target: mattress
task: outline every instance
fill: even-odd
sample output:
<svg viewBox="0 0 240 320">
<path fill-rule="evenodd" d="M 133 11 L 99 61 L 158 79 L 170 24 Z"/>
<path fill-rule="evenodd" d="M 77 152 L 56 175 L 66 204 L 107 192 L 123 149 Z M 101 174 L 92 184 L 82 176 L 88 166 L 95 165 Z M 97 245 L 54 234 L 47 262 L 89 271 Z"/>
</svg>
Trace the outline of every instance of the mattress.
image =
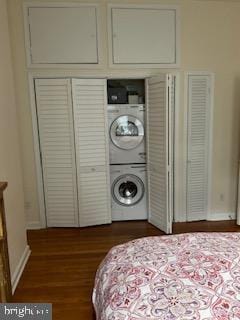
<svg viewBox="0 0 240 320">
<path fill-rule="evenodd" d="M 99 267 L 96 275 L 93 293 L 93 302 L 97 320 L 155 320 L 159 319 L 168 320 L 172 319 L 191 320 L 203 319 L 208 320 L 240 319 L 240 233 L 189 233 L 187 234 L 141 238 L 112 248 Z"/>
</svg>

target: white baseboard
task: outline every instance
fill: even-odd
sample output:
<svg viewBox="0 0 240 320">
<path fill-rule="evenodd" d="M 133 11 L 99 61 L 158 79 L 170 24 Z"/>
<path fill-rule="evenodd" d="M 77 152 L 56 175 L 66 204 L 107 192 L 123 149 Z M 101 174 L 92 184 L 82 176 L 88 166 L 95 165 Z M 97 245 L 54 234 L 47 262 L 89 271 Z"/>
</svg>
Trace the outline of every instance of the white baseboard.
<svg viewBox="0 0 240 320">
<path fill-rule="evenodd" d="M 219 213 L 213 212 L 209 214 L 206 220 L 209 221 L 216 221 L 231 220 L 235 220 L 236 218 L 236 214 L 235 212 L 229 213 L 231 212 L 227 212 Z M 173 222 L 186 222 L 186 219 L 182 217 L 183 218 L 177 218 L 179 219 Z M 240 217 L 239 219 L 239 225 L 240 223 Z"/>
<path fill-rule="evenodd" d="M 236 218 L 236 213 L 232 212 L 233 213 L 228 212 L 225 212 L 221 213 L 213 213 L 209 214 L 208 218 L 206 219 L 209 221 L 213 221 L 230 220 L 235 220 Z"/>
<path fill-rule="evenodd" d="M 175 218 L 173 222 L 176 223 L 186 222 L 186 214 L 185 216 L 181 215 L 183 216 L 175 217 Z"/>
<path fill-rule="evenodd" d="M 28 245 L 27 245 L 18 264 L 14 273 L 13 273 L 11 281 L 12 285 L 12 293 L 14 293 L 20 279 L 26 264 L 28 260 L 31 253 L 31 251 Z"/>
<path fill-rule="evenodd" d="M 33 230 L 42 229 L 42 227 L 40 221 L 30 221 L 32 222 L 28 222 L 27 225 L 27 230 Z"/>
</svg>

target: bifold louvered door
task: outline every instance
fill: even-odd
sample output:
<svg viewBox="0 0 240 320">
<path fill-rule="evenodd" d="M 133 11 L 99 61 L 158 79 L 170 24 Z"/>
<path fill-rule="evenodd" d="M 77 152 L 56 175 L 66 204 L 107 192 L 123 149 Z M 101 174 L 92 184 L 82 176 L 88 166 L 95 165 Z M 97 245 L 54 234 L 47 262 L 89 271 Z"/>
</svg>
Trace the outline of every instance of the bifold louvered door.
<svg viewBox="0 0 240 320">
<path fill-rule="evenodd" d="M 74 123 L 76 150 L 77 172 L 77 178 L 79 198 L 79 210 L 80 226 L 88 226 L 109 223 L 111 222 L 109 176 L 108 143 L 108 139 L 106 121 L 107 117 L 106 112 L 107 99 L 106 94 L 106 80 L 102 79 L 72 79 L 72 83 Z"/>
<path fill-rule="evenodd" d="M 187 220 L 192 221 L 203 220 L 207 218 L 208 208 L 209 176 L 209 157 L 210 149 L 209 147 L 210 131 L 211 99 L 211 75 L 188 75 L 188 126 L 187 161 Z"/>
<path fill-rule="evenodd" d="M 172 168 L 171 153 L 172 149 L 171 145 L 172 141 L 171 137 L 172 133 L 171 128 L 171 114 L 172 116 L 171 101 L 172 97 L 171 90 L 173 86 L 172 83 L 172 77 L 169 75 L 162 75 L 162 76 L 151 78 L 147 80 L 147 155 L 148 177 L 148 186 L 149 222 L 166 233 L 172 233 Z"/>
<path fill-rule="evenodd" d="M 71 84 L 70 80 L 64 79 L 36 79 L 35 84 L 36 100 L 40 146 L 42 158 L 42 167 L 46 214 L 47 226 L 71 227 L 79 225 L 78 218 L 78 212 L 77 191 L 76 178 L 75 155 L 72 111 Z"/>
</svg>

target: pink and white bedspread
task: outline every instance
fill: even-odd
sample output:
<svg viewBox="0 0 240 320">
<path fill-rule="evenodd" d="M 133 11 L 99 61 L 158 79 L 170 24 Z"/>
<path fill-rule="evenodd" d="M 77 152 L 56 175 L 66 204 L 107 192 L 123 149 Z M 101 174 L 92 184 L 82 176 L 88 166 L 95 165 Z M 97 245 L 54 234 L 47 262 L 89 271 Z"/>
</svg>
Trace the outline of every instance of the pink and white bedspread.
<svg viewBox="0 0 240 320">
<path fill-rule="evenodd" d="M 97 320 L 168 320 L 172 319 L 191 320 L 203 319 L 208 320 L 235 320 L 240 319 L 240 233 L 190 233 L 188 234 L 142 238 L 112 248 L 101 264 L 96 275 L 93 299 Z"/>
</svg>

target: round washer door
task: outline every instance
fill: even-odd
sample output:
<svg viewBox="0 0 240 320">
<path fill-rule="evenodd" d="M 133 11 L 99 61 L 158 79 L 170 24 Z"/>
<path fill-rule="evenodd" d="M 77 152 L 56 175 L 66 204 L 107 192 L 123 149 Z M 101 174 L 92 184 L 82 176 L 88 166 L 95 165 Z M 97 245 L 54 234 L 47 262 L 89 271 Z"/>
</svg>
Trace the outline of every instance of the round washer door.
<svg viewBox="0 0 240 320">
<path fill-rule="evenodd" d="M 145 190 L 144 185 L 141 179 L 138 177 L 134 175 L 128 174 L 130 175 L 123 175 L 116 179 L 113 184 L 112 187 L 112 195 L 115 201 L 119 204 L 125 206 L 132 206 L 137 204 L 143 198 Z"/>
<path fill-rule="evenodd" d="M 117 118 L 112 124 L 110 130 L 110 136 L 112 141 L 118 148 L 126 150 L 130 150 L 136 148 L 142 141 L 144 137 L 144 128 L 142 123 L 140 120 L 133 116 L 128 115 L 124 115 Z"/>
</svg>

